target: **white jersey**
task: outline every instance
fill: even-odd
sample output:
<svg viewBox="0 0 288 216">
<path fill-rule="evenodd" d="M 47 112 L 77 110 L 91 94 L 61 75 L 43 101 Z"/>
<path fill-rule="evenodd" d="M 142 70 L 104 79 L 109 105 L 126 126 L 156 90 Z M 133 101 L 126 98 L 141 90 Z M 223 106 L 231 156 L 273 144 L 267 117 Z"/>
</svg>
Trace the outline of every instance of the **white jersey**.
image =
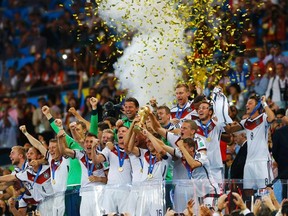
<svg viewBox="0 0 288 216">
<path fill-rule="evenodd" d="M 29 205 L 36 205 L 38 204 L 31 195 L 28 195 L 24 194 L 24 196 L 19 200 L 18 204 L 18 208 L 25 208 Z"/>
<path fill-rule="evenodd" d="M 267 121 L 267 115 L 268 114 L 264 113 L 252 120 L 250 119 L 245 119 L 240 122 L 241 126 L 245 129 L 247 138 L 247 156 L 246 161 L 256 161 L 263 160 L 267 161 L 269 159 L 268 142 L 268 132 L 269 124 Z"/>
<path fill-rule="evenodd" d="M 182 124 L 185 119 L 191 119 L 193 120 L 198 119 L 198 114 L 193 105 L 192 101 L 188 101 L 184 106 L 185 107 L 181 108 L 178 105 L 178 104 L 170 109 L 171 115 L 171 119 L 173 119 L 175 118 L 180 120 L 180 123 L 176 125 L 174 125 L 178 128 L 180 128 Z"/>
<path fill-rule="evenodd" d="M 168 154 L 162 157 L 161 161 L 157 159 L 156 155 L 151 154 L 149 150 L 145 149 L 139 148 L 140 152 L 140 154 L 139 158 L 141 158 L 143 162 L 143 170 L 142 181 L 157 180 L 163 180 L 165 179 L 168 167 L 172 160 L 172 159 L 171 155 Z"/>
<path fill-rule="evenodd" d="M 29 168 L 22 172 L 17 173 L 16 176 L 20 181 L 22 181 L 25 186 L 31 193 L 31 194 L 36 201 L 41 201 L 50 196 L 54 194 L 50 178 L 51 178 L 50 170 L 50 166 L 46 165 L 41 165 L 37 172 L 34 172 L 32 168 Z"/>
<path fill-rule="evenodd" d="M 173 180 L 186 179 L 188 179 L 187 171 L 186 170 L 182 163 L 181 159 L 177 159 L 179 160 L 174 161 L 173 172 Z M 181 138 L 180 136 L 170 132 L 167 132 L 166 138 L 169 143 L 170 143 L 173 148 L 177 148 L 178 147 L 177 143 Z"/>
<path fill-rule="evenodd" d="M 198 120 L 194 122 L 196 122 L 198 126 L 198 130 L 197 128 L 196 134 L 203 139 L 207 149 L 207 154 L 210 164 L 210 168 L 212 169 L 218 168 L 222 168 L 223 166 L 222 158 L 220 148 L 220 143 L 221 135 L 224 129 L 223 130 L 223 125 L 216 122 L 212 120 L 207 125 L 202 125 L 200 120 Z"/>
<path fill-rule="evenodd" d="M 50 166 L 51 178 L 52 185 L 54 193 L 56 193 L 65 192 L 67 187 L 67 181 L 70 163 L 69 159 L 67 159 L 62 156 L 60 160 L 56 161 L 53 158 L 52 160 L 51 154 L 47 151 L 46 159 L 48 160 Z"/>
<path fill-rule="evenodd" d="M 187 175 L 187 167 L 182 159 L 182 155 L 178 160 L 174 161 L 173 178 L 174 179 L 189 179 L 189 175 Z M 182 138 L 178 135 L 174 134 L 170 132 L 167 132 L 167 139 L 173 148 L 178 148 L 177 142 Z M 205 149 L 206 151 L 206 146 L 204 141 L 201 137 L 196 134 L 195 134 L 193 139 L 197 142 L 197 145 L 196 150 L 200 151 L 201 150 Z"/>
<path fill-rule="evenodd" d="M 206 154 L 205 153 L 196 151 L 195 153 L 194 160 L 195 160 L 201 163 L 201 166 L 196 168 L 192 170 L 190 166 L 187 162 L 187 161 L 182 159 L 187 169 L 188 174 L 190 179 L 194 179 L 196 184 L 199 183 L 198 187 L 197 185 L 196 187 L 198 192 L 198 196 L 203 196 L 207 194 L 218 194 L 219 192 L 219 188 L 217 184 L 211 174 L 210 168 L 210 164 Z M 179 148 L 175 149 L 175 155 L 180 158 L 183 158 L 182 152 L 181 152 Z"/>
<path fill-rule="evenodd" d="M 131 184 L 132 178 L 131 174 L 132 170 L 129 156 L 125 153 L 124 149 L 120 148 L 117 144 L 112 151 L 107 147 L 104 148 L 101 153 L 109 163 L 110 167 L 108 175 L 108 180 L 107 184 Z M 118 151 L 118 146 L 119 148 L 119 154 Z"/>
<path fill-rule="evenodd" d="M 142 181 L 143 167 L 143 159 L 140 157 L 135 156 L 134 154 L 130 153 L 129 156 L 131 164 L 132 170 L 132 184 L 135 183 L 140 182 Z"/>
<path fill-rule="evenodd" d="M 91 187 L 99 185 L 104 185 L 104 183 L 100 182 L 93 182 L 89 181 L 88 177 L 91 175 L 101 177 L 106 177 L 103 164 L 101 163 L 97 165 L 94 164 L 91 159 L 89 159 L 85 151 L 83 150 L 74 150 L 75 154 L 75 158 L 76 158 L 79 160 L 81 168 L 81 193 L 83 190 L 83 188 Z"/>
<path fill-rule="evenodd" d="M 20 186 L 20 187 L 25 189 L 25 191 L 19 195 L 16 199 L 20 201 L 18 203 L 19 208 L 24 208 L 28 206 L 28 204 L 35 205 L 36 205 L 39 203 L 35 201 L 30 192 L 21 181 L 17 181 L 19 182 L 15 182 L 14 185 L 14 187 L 16 183 L 16 187 Z M 17 166 L 15 167 L 13 172 L 10 174 L 14 175 L 25 170 L 29 167 L 27 160 L 25 160 L 21 168 Z"/>
<path fill-rule="evenodd" d="M 15 166 L 13 172 L 10 174 L 15 175 L 17 173 L 18 173 L 25 170 L 29 167 L 27 160 L 25 160 L 21 168 L 17 166 Z"/>
</svg>

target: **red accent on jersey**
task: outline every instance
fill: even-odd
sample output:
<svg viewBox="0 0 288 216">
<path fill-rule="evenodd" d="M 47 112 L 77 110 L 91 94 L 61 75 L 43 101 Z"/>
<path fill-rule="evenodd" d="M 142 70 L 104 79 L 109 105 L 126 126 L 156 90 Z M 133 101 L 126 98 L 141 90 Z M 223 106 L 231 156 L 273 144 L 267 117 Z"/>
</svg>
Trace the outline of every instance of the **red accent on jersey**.
<svg viewBox="0 0 288 216">
<path fill-rule="evenodd" d="M 177 144 L 181 139 L 181 137 L 180 137 L 176 140 L 175 144 L 178 148 L 178 144 Z"/>
<path fill-rule="evenodd" d="M 198 120 L 200 118 L 198 116 L 192 115 L 191 116 L 191 120 Z"/>
<path fill-rule="evenodd" d="M 28 204 L 30 204 L 35 205 L 39 203 L 32 198 L 23 198 L 23 200 Z"/>
<path fill-rule="evenodd" d="M 118 153 L 116 148 L 114 148 L 114 149 L 110 151 L 113 153 L 118 157 Z M 124 154 L 125 153 L 121 151 L 121 147 L 120 150 L 120 157 L 123 158 Z M 125 159 L 129 159 L 129 157 L 127 153 Z"/>
<path fill-rule="evenodd" d="M 88 169 L 85 154 L 80 160 L 87 169 Z M 102 169 L 103 167 L 101 163 L 99 164 L 94 166 L 93 170 L 92 171 L 92 172 L 97 170 L 98 169 Z"/>
<path fill-rule="evenodd" d="M 42 173 L 39 175 L 36 181 L 37 184 L 42 184 L 48 180 L 50 179 L 50 166 L 49 169 L 47 169 Z M 33 182 L 35 177 L 36 177 L 36 173 L 35 175 L 29 172 L 27 172 L 27 176 L 29 180 Z"/>
<path fill-rule="evenodd" d="M 258 118 L 251 121 L 250 119 L 247 119 L 244 124 L 244 127 L 249 130 L 252 130 L 258 126 L 263 122 L 263 114 L 262 116 Z"/>
<path fill-rule="evenodd" d="M 61 164 L 62 162 L 62 156 L 61 159 L 57 162 L 55 164 L 55 160 L 53 159 L 52 158 L 51 163 L 50 167 L 52 171 L 52 168 L 54 165 L 55 169 L 55 172 Z M 53 165 L 52 167 L 52 165 L 53 163 Z"/>
<path fill-rule="evenodd" d="M 195 109 L 193 104 L 189 105 L 191 106 L 186 107 L 181 116 L 180 117 L 181 120 L 183 118 L 190 113 Z M 171 113 L 170 112 L 171 116 L 172 119 L 176 118 L 176 113 L 178 112 L 172 112 Z"/>
<path fill-rule="evenodd" d="M 150 152 L 151 151 L 147 151 L 146 153 L 145 151 L 144 157 L 148 164 L 149 164 Z M 151 162 L 151 164 L 155 164 L 159 161 L 156 156 L 152 154 L 152 155 L 156 157 L 152 157 Z"/>
<path fill-rule="evenodd" d="M 198 134 L 205 137 L 205 133 L 203 129 L 202 130 L 201 126 L 198 126 L 198 128 L 196 132 Z M 214 122 L 212 121 L 208 128 L 208 134 L 213 130 L 215 126 L 216 126 Z"/>
</svg>

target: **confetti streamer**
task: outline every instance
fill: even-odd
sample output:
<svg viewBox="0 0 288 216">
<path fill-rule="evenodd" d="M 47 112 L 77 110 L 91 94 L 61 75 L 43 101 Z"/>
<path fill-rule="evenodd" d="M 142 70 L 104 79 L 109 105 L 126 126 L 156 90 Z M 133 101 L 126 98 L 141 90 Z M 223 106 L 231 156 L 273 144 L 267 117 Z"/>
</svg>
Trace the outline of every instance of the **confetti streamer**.
<svg viewBox="0 0 288 216">
<path fill-rule="evenodd" d="M 120 80 L 122 88 L 129 88 L 128 95 L 137 98 L 142 106 L 145 104 L 154 96 L 157 100 L 159 104 L 168 103 L 173 101 L 174 89 L 177 80 L 182 78 L 181 68 L 178 66 L 188 52 L 188 47 L 185 42 L 184 33 L 184 26 L 177 14 L 173 4 L 169 1 L 145 0 L 125 0 L 121 1 L 117 0 L 102 0 L 99 4 L 98 13 L 108 24 L 116 26 L 118 31 L 137 31 L 132 40 L 130 46 L 125 49 L 123 55 L 114 66 L 116 75 Z"/>
</svg>

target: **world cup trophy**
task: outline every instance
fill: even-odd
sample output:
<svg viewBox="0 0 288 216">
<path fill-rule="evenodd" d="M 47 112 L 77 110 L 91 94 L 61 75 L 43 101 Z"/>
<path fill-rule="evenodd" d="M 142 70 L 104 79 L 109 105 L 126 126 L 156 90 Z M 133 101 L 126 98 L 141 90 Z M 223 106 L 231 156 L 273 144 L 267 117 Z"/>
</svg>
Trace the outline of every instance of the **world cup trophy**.
<svg viewBox="0 0 288 216">
<path fill-rule="evenodd" d="M 144 106 L 140 108 L 138 112 L 138 114 L 140 117 L 140 121 L 137 123 L 135 125 L 133 129 L 136 133 L 141 131 L 144 126 L 146 121 L 148 117 L 150 112 L 150 108 L 148 106 Z"/>
</svg>

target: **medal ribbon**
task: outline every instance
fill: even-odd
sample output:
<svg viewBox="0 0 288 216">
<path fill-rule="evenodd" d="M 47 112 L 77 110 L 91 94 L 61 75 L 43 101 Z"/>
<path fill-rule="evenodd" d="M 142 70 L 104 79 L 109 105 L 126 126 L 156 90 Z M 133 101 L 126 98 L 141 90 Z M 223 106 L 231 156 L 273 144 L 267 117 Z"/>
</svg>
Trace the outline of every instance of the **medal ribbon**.
<svg viewBox="0 0 288 216">
<path fill-rule="evenodd" d="M 24 196 L 25 195 L 25 191 L 21 193 L 21 195 L 14 199 L 17 201 L 21 200 Z"/>
<path fill-rule="evenodd" d="M 126 152 L 124 151 L 123 157 L 121 157 L 121 153 L 120 150 L 119 145 L 116 145 L 118 157 L 119 163 L 119 167 L 122 167 L 124 163 L 124 161 L 126 157 Z"/>
<path fill-rule="evenodd" d="M 14 199 L 18 201 L 22 199 L 25 193 L 25 191 L 21 193 L 21 195 Z M 20 171 L 23 171 L 26 165 L 27 160 L 25 160 Z M 24 188 L 25 189 L 23 184 L 20 180 L 20 184 L 21 188 Z"/>
<path fill-rule="evenodd" d="M 168 125 L 167 125 L 162 128 L 169 129 L 172 123 L 170 122 L 169 121 Z"/>
<path fill-rule="evenodd" d="M 203 125 L 201 119 L 200 121 L 200 125 L 201 127 L 204 132 L 205 137 L 208 138 L 208 129 L 210 125 L 212 122 L 210 119 L 209 122 L 205 125 Z"/>
<path fill-rule="evenodd" d="M 155 156 L 153 161 L 152 159 L 152 155 L 150 151 L 149 158 L 149 163 L 148 174 L 152 174 L 154 167 L 155 164 L 157 160 Z"/>
<path fill-rule="evenodd" d="M 21 171 L 23 171 L 26 165 L 27 160 L 25 160 L 22 166 Z"/>
<path fill-rule="evenodd" d="M 85 154 L 86 165 L 87 167 L 88 172 L 88 176 L 91 176 L 93 172 L 95 164 L 93 163 L 92 162 L 91 167 L 89 161 L 87 154 Z"/>
<path fill-rule="evenodd" d="M 141 158 L 139 158 L 140 163 L 141 167 L 141 170 L 143 170 L 143 162 Z"/>
<path fill-rule="evenodd" d="M 34 178 L 33 184 L 32 185 L 32 189 L 34 185 L 37 180 L 42 169 L 42 165 L 41 163 L 40 167 L 39 167 L 35 177 Z"/>
<path fill-rule="evenodd" d="M 177 103 L 177 108 L 178 108 L 175 116 L 177 119 L 181 119 L 181 117 L 184 111 L 187 104 L 186 102 L 182 109 L 178 106 L 178 105 Z M 181 111 L 179 114 L 179 110 L 181 109 Z"/>
<path fill-rule="evenodd" d="M 189 179 L 191 179 L 192 175 L 192 171 L 193 171 L 189 164 L 188 165 L 187 161 L 185 161 L 185 168 L 186 168 Z"/>
<path fill-rule="evenodd" d="M 54 161 L 53 159 L 51 164 L 52 176 L 52 180 L 56 179 L 55 178 L 55 172 L 58 166 L 60 166 L 60 165 L 62 161 L 62 156 L 61 159 L 58 161 Z M 59 165 L 54 164 L 57 163 L 58 164 L 59 162 Z"/>
<path fill-rule="evenodd" d="M 249 118 L 262 106 L 261 103 L 261 102 L 260 100 L 252 111 L 250 115 L 249 114 Z"/>
</svg>

